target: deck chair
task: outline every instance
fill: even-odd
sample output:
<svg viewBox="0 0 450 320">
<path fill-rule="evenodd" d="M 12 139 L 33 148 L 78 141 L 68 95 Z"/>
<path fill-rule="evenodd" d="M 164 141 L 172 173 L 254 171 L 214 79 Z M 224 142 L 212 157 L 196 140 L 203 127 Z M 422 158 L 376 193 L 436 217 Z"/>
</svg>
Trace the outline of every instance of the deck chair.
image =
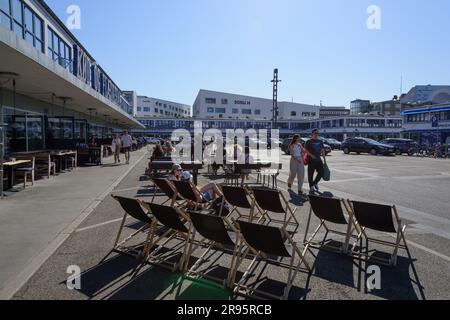
<svg viewBox="0 0 450 320">
<path fill-rule="evenodd" d="M 401 249 L 408 250 L 407 244 L 405 236 L 406 225 L 403 225 L 395 206 L 391 206 L 369 203 L 348 200 L 348 205 L 353 217 L 353 222 L 358 233 L 357 239 L 362 241 L 363 237 L 366 241 L 366 253 L 362 253 L 358 254 L 366 257 L 366 258 L 387 266 L 393 267 L 397 267 L 397 260 L 398 250 Z M 388 259 L 372 256 L 369 257 L 369 242 L 376 243 L 394 248 L 393 252 Z M 372 238 L 367 235 L 366 229 L 392 234 L 396 234 L 396 241 L 394 242 L 380 240 Z"/>
<path fill-rule="evenodd" d="M 293 240 L 284 227 L 279 228 L 239 221 L 237 223 L 243 240 L 250 250 L 255 256 L 248 268 L 241 279 L 236 285 L 234 292 L 236 294 L 242 294 L 249 297 L 257 297 L 258 294 L 263 297 L 267 297 L 271 299 L 288 299 L 291 288 L 298 271 L 305 271 L 305 269 L 300 269 L 303 263 L 309 273 L 311 269 L 305 258 L 305 254 L 308 248 L 307 244 L 302 252 Z M 254 273 L 257 266 L 256 261 L 263 260 L 270 264 L 282 267 L 287 267 L 289 270 L 284 292 L 281 297 L 270 293 L 248 287 L 244 285 L 249 275 Z M 241 263 L 245 257 L 242 253 L 237 259 L 237 264 Z M 285 258 L 289 258 L 289 264 L 285 264 L 280 261 Z M 294 262 L 297 255 L 299 259 L 296 265 Z"/>
<path fill-rule="evenodd" d="M 256 218 L 258 214 L 261 215 L 260 219 L 257 221 L 260 222 L 264 217 L 264 210 L 260 209 L 255 200 L 249 193 L 247 189 L 244 187 L 226 186 L 222 186 L 221 189 L 224 195 L 223 201 L 226 202 L 232 206 L 232 210 L 230 210 L 229 216 L 230 218 L 235 211 L 238 215 L 239 219 L 244 218 L 248 218 L 251 223 L 255 217 Z M 244 215 L 240 209 L 249 210 L 249 215 Z"/>
<path fill-rule="evenodd" d="M 324 197 L 313 195 L 309 195 L 309 199 L 311 207 L 309 214 L 304 240 L 304 243 L 309 245 L 310 247 L 322 249 L 326 249 L 337 252 L 347 254 L 350 238 L 353 232 L 353 224 L 350 217 L 348 221 L 345 217 L 342 204 L 348 213 L 347 205 L 344 200 L 341 199 Z M 337 235 L 345 236 L 345 240 L 341 248 L 336 248 L 335 246 L 325 245 L 329 233 L 339 234 Z M 320 219 L 320 224 L 308 239 L 308 234 L 311 222 L 311 219 L 313 214 Z M 340 231 L 331 229 L 328 225 L 330 223 L 340 225 L 347 225 L 347 229 L 345 233 Z M 319 243 L 314 241 L 316 236 L 322 227 L 326 229 L 326 234 L 323 240 Z"/>
<path fill-rule="evenodd" d="M 155 188 L 154 187 L 154 192 L 151 203 L 152 202 L 153 204 L 156 197 L 157 190 L 161 190 L 168 198 L 169 199 L 162 203 L 162 205 L 166 205 L 169 201 L 172 208 L 176 203 L 178 206 L 182 206 L 186 201 L 183 198 L 178 195 L 176 191 L 172 188 L 171 183 L 169 180 L 161 178 L 151 178 L 151 180 L 154 184 Z"/>
<path fill-rule="evenodd" d="M 158 237 L 157 232 L 157 223 L 155 220 L 152 225 L 152 238 L 159 238 L 153 243 L 154 245 L 165 239 L 165 241 L 161 244 L 148 255 L 148 261 L 152 264 L 167 268 L 173 272 L 179 270 L 185 272 L 191 256 L 195 233 L 193 231 L 192 225 L 189 216 L 187 215 L 178 208 L 154 204 L 155 203 L 146 203 L 156 220 L 165 227 L 169 229 L 169 231 L 163 235 Z M 177 238 L 181 238 L 182 248 L 182 254 L 179 260 L 175 262 L 171 262 L 164 258 L 164 253 L 160 254 L 165 245 Z"/>
<path fill-rule="evenodd" d="M 194 211 L 198 210 L 200 205 L 206 205 L 211 204 L 213 203 L 207 201 L 203 196 L 201 192 L 199 191 L 197 187 L 190 182 L 180 181 L 172 181 L 179 195 L 189 202 L 193 203 L 195 206 Z M 201 200 L 199 203 L 196 194 L 197 192 L 200 196 Z"/>
<path fill-rule="evenodd" d="M 151 247 L 150 239 L 151 235 L 151 226 L 154 220 L 146 213 L 144 211 L 139 200 L 112 195 L 113 198 L 118 201 L 125 213 L 122 220 L 112 251 L 132 256 L 136 258 L 146 258 Z M 120 240 L 121 235 L 123 231 L 124 226 L 128 216 L 130 216 L 139 221 L 145 224 L 134 233 L 128 237 L 122 240 Z M 125 247 L 125 244 L 140 233 L 148 231 L 147 237 L 144 243 L 144 246 L 142 250 L 137 250 L 137 246 Z"/>
<path fill-rule="evenodd" d="M 231 288 L 234 282 L 234 270 L 239 266 L 236 266 L 236 258 L 242 249 L 237 236 L 239 231 L 228 218 L 224 218 L 192 211 L 188 211 L 188 213 L 195 229 L 206 241 L 207 248 L 194 265 L 189 269 L 187 276 L 199 276 L 221 282 L 228 287 Z M 232 258 L 228 274 L 226 280 L 221 279 L 198 272 L 198 269 L 206 260 L 207 255 L 217 247 L 223 252 L 232 254 Z"/>
<path fill-rule="evenodd" d="M 300 224 L 295 216 L 296 208 L 292 208 L 289 203 L 285 197 L 280 191 L 260 188 L 250 188 L 251 192 L 255 200 L 259 207 L 263 210 L 263 214 L 269 218 L 270 222 L 283 223 L 283 226 L 292 225 L 297 226 Z M 279 213 L 284 214 L 284 220 L 272 219 L 268 214 L 268 212 Z"/>
</svg>

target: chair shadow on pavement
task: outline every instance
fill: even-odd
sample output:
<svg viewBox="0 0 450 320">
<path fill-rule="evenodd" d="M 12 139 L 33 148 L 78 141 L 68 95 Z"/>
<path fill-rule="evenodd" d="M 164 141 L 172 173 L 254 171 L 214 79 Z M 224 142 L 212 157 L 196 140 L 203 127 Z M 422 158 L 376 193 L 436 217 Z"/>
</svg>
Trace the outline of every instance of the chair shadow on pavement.
<svg viewBox="0 0 450 320">
<path fill-rule="evenodd" d="M 379 267 L 381 272 L 381 278 L 380 289 L 373 288 L 370 292 L 365 285 L 364 288 L 364 292 L 384 299 L 393 300 L 426 300 L 426 298 L 423 287 L 418 276 L 414 263 L 416 260 L 409 257 L 398 256 L 397 267 L 390 267 L 372 263 L 370 259 L 366 262 L 364 275 L 365 275 L 364 285 L 367 281 L 371 282 L 369 278 L 373 273 L 367 271 L 370 266 L 374 265 Z M 384 253 L 375 251 L 370 257 L 387 258 L 390 257 Z"/>
<path fill-rule="evenodd" d="M 105 260 L 97 265 L 81 273 L 82 285 L 81 289 L 77 291 L 85 295 L 89 299 L 93 299 L 124 279 L 139 271 L 143 265 L 140 261 L 124 255 L 118 255 L 106 260 Z"/>
</svg>

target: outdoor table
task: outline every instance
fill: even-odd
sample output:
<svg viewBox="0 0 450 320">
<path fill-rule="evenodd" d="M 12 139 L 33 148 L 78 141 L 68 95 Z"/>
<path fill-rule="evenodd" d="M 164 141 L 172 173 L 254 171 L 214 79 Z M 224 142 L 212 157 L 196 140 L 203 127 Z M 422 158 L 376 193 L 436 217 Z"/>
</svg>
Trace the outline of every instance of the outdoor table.
<svg viewBox="0 0 450 320">
<path fill-rule="evenodd" d="M 52 153 L 51 152 L 51 156 L 58 159 L 59 160 L 54 162 L 57 164 L 56 172 L 61 172 L 67 170 L 67 164 L 66 164 L 63 166 L 64 161 L 63 160 L 70 156 L 75 156 L 75 159 L 76 159 L 77 152 L 73 151 L 60 151 Z M 76 164 L 77 160 L 75 160 L 75 166 L 76 167 L 77 166 Z M 65 164 L 67 162 L 66 160 Z M 63 168 L 64 166 L 64 170 Z"/>
<path fill-rule="evenodd" d="M 7 168 L 8 176 L 8 181 L 7 190 L 9 190 L 13 188 L 14 172 L 14 168 L 21 166 L 25 164 L 28 164 L 32 162 L 31 160 L 16 160 L 18 161 L 7 162 L 2 165 Z"/>
<path fill-rule="evenodd" d="M 187 170 L 191 172 L 193 176 L 193 181 L 196 186 L 198 183 L 198 176 L 199 170 L 203 169 L 204 166 L 203 163 L 197 162 L 184 162 L 180 164 L 183 169 L 183 170 Z M 151 164 L 151 170 L 156 171 L 172 170 L 173 165 L 176 164 L 172 161 L 152 161 Z"/>
</svg>

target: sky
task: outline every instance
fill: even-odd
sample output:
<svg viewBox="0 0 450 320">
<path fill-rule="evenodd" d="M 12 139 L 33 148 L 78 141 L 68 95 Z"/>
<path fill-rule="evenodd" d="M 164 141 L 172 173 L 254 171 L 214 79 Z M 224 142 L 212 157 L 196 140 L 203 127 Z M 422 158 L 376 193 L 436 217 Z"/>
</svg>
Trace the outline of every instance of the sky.
<svg viewBox="0 0 450 320">
<path fill-rule="evenodd" d="M 279 88 L 279 100 L 310 104 L 349 107 L 351 101 L 358 98 L 374 101 L 387 100 L 400 93 L 402 76 L 404 93 L 416 85 L 450 85 L 450 0 L 209 0 L 45 0 L 64 23 L 70 15 L 66 11 L 70 5 L 78 5 L 81 10 L 81 28 L 72 32 L 122 90 L 134 90 L 139 94 L 192 105 L 200 89 L 205 89 L 268 98 L 272 98 L 272 85 L 273 69 L 278 68 L 281 81 Z M 369 29 L 366 22 L 374 17 L 366 11 L 373 4 L 380 9 L 380 29 Z"/>
</svg>

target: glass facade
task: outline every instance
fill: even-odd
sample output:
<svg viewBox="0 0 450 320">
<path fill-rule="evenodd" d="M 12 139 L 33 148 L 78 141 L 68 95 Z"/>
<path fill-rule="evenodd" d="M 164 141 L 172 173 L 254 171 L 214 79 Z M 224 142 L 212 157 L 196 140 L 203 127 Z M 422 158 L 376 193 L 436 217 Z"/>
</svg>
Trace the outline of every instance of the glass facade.
<svg viewBox="0 0 450 320">
<path fill-rule="evenodd" d="M 47 54 L 53 61 L 57 61 L 59 65 L 67 69 L 72 70 L 72 55 L 70 46 L 63 40 L 50 28 L 48 28 L 48 47 Z"/>
<path fill-rule="evenodd" d="M 28 42 L 29 44 L 43 52 L 44 53 L 43 20 L 37 16 L 35 12 L 20 0 L 0 0 L 0 23 L 6 28 L 15 32 L 20 37 Z"/>
</svg>

